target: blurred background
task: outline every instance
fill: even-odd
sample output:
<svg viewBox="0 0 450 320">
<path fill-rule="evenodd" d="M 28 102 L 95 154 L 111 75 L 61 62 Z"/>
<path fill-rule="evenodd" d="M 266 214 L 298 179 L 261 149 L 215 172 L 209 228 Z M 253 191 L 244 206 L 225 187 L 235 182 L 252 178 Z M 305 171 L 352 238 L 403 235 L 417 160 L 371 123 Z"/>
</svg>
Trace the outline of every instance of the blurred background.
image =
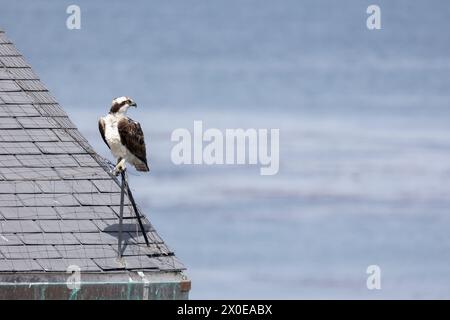
<svg viewBox="0 0 450 320">
<path fill-rule="evenodd" d="M 144 129 L 152 172 L 147 174 L 130 173 L 131 184 L 140 205 L 163 238 L 186 265 L 193 284 L 190 298 L 450 298 L 450 184 L 450 5 L 449 1 L 355 0 L 301 0 L 264 1 L 250 0 L 102 1 L 0 0 L 0 24 L 94 148 L 105 157 L 113 159 L 97 131 L 97 119 L 108 112 L 112 98 L 123 95 L 133 96 L 139 107 L 128 115 L 141 122 Z M 274 176 L 259 176 L 259 166 L 175 166 L 170 159 L 172 131 L 177 128 L 193 129 L 193 120 L 202 120 L 205 128 L 280 128 L 280 172 Z M 380 5 L 382 29 L 370 31 L 366 26 L 366 8 L 372 4 Z M 72 3 L 81 7 L 81 30 L 68 30 L 66 9 Z M 375 264 L 381 267 L 381 290 L 368 290 L 366 268 Z"/>
</svg>

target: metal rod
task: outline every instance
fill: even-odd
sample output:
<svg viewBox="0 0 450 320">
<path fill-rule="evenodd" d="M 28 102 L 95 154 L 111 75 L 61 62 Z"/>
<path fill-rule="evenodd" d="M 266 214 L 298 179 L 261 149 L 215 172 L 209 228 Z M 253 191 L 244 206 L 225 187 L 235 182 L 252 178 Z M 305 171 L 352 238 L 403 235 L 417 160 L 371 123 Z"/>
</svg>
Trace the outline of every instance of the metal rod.
<svg viewBox="0 0 450 320">
<path fill-rule="evenodd" d="M 118 250 L 118 255 L 120 259 L 122 256 L 122 241 L 123 221 L 124 199 L 125 189 L 126 184 L 125 173 L 124 171 L 121 171 L 121 188 L 120 207 L 119 227 Z"/>
<path fill-rule="evenodd" d="M 126 184 L 128 196 L 130 201 L 132 205 L 138 221 L 140 226 L 141 231 L 144 237 L 145 241 L 148 247 L 150 244 L 147 235 L 146 231 L 143 224 L 138 210 L 131 191 L 129 187 L 128 183 L 126 180 Z"/>
</svg>

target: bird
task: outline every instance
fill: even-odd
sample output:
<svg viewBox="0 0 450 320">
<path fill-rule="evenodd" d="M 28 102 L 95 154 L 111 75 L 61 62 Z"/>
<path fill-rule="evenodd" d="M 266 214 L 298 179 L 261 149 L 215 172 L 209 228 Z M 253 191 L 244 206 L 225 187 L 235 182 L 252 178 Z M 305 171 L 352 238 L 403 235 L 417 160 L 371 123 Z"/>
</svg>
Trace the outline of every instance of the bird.
<svg viewBox="0 0 450 320">
<path fill-rule="evenodd" d="M 105 116 L 100 118 L 98 122 L 99 130 L 103 140 L 110 150 L 113 155 L 118 161 L 112 173 L 117 176 L 121 172 L 126 170 L 125 163 L 130 163 L 135 167 L 137 171 L 148 172 L 149 168 L 147 161 L 146 148 L 143 131 L 139 123 L 126 116 L 129 107 L 138 107 L 132 98 L 122 96 L 112 100 L 112 104 L 109 113 Z"/>
</svg>

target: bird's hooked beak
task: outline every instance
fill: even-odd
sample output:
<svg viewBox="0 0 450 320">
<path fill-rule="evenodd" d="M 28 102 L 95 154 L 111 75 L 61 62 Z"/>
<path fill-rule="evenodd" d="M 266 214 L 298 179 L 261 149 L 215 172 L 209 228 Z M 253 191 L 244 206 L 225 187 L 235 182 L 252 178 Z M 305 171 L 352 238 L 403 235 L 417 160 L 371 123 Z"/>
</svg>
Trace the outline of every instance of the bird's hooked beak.
<svg viewBox="0 0 450 320">
<path fill-rule="evenodd" d="M 131 102 L 129 105 L 129 106 L 137 108 L 137 106 L 136 102 L 132 101 Z"/>
</svg>

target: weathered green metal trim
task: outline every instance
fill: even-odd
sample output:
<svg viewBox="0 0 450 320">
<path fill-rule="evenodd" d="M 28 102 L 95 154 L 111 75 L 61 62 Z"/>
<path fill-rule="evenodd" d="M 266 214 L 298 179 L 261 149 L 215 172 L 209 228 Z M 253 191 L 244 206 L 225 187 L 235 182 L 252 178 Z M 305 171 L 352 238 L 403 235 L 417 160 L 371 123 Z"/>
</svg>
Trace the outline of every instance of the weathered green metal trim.
<svg viewBox="0 0 450 320">
<path fill-rule="evenodd" d="M 136 273 L 128 272 L 130 273 L 119 273 L 114 276 L 110 274 L 84 274 L 79 282 L 71 288 L 65 280 L 70 275 L 66 274 L 36 274 L 32 275 L 28 274 L 0 274 L 0 300 L 20 299 L 25 300 L 121 300 L 162 300 L 189 299 L 190 281 L 185 276 L 180 273 L 156 274 L 141 274 L 135 278 Z M 33 278 L 37 280 L 38 275 L 41 281 L 38 281 L 26 281 Z M 47 277 L 49 281 L 42 281 Z M 129 277 L 127 282 L 124 277 Z M 83 281 L 83 277 L 89 278 Z"/>
<path fill-rule="evenodd" d="M 130 282 L 128 283 L 109 283 L 89 284 L 81 283 L 79 289 L 69 289 L 66 284 L 46 284 L 42 283 L 38 285 L 32 284 L 29 285 L 13 283 L 9 284 L 0 284 L 0 299 L 5 300 L 17 299 L 26 300 L 122 300 L 143 300 L 145 298 L 151 300 L 167 300 L 188 299 L 188 291 L 182 291 L 180 284 L 176 282 L 168 283 L 151 283 L 144 288 L 144 283 L 139 283 Z"/>
</svg>

